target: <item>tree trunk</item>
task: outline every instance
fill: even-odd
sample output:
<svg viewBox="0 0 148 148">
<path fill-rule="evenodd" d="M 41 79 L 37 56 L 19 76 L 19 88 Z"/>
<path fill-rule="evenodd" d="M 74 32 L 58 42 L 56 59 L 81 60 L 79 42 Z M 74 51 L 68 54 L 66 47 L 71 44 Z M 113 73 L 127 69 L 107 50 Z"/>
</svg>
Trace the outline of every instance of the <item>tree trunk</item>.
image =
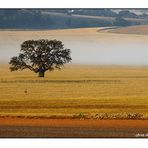
<svg viewBox="0 0 148 148">
<path fill-rule="evenodd" d="M 41 72 L 40 70 L 39 75 L 39 77 L 44 77 L 44 73 L 46 72 Z"/>
</svg>

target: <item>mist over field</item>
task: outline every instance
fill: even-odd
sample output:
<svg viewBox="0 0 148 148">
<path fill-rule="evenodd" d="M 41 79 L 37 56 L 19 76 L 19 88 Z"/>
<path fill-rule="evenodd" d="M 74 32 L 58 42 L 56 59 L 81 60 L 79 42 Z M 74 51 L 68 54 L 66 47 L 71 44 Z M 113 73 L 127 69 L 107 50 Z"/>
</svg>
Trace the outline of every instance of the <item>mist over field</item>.
<svg viewBox="0 0 148 148">
<path fill-rule="evenodd" d="M 26 40 L 31 39 L 38 39 L 42 38 L 47 39 L 55 39 L 62 40 L 66 48 L 67 48 L 71 49 L 72 63 L 73 64 L 94 64 L 121 65 L 147 65 L 148 63 L 148 57 L 147 59 L 148 51 L 148 40 L 146 36 L 142 35 L 118 34 L 114 34 L 106 32 L 104 33 L 97 31 L 101 28 L 88 28 L 84 29 L 78 29 L 58 30 L 36 31 L 0 31 L 0 62 L 3 63 L 8 63 L 11 57 L 17 55 L 19 52 L 21 43 Z"/>
</svg>

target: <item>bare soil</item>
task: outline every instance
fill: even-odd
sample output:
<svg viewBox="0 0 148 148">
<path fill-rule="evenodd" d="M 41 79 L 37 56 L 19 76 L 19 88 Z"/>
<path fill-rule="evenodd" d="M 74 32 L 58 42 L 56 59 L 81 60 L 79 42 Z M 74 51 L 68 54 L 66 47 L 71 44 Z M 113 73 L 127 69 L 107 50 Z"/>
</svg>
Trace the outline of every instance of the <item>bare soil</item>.
<svg viewBox="0 0 148 148">
<path fill-rule="evenodd" d="M 7 117 L 3 118 L 0 118 L 0 137 L 42 137 L 63 138 L 65 137 L 70 138 L 80 138 L 80 137 L 84 138 L 88 137 L 93 138 L 114 137 L 118 138 L 123 137 L 138 137 L 142 138 L 144 137 L 148 137 L 148 120 L 92 120 L 68 119 L 42 119 L 16 118 Z"/>
</svg>

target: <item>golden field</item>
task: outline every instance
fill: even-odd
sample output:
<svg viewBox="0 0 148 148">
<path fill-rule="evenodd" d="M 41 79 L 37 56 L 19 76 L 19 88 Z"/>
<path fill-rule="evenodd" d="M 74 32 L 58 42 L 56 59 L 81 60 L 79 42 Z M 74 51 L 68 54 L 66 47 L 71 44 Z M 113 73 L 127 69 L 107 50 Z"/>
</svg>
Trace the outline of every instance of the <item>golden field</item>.
<svg viewBox="0 0 148 148">
<path fill-rule="evenodd" d="M 144 117 L 148 117 L 148 67 L 144 66 L 115 66 L 75 65 L 67 65 L 60 71 L 56 70 L 52 72 L 46 72 L 45 78 L 40 78 L 34 73 L 28 70 L 13 72 L 9 72 L 9 65 L 1 64 L 0 67 L 0 116 L 12 116 L 35 117 L 81 117 L 85 116 L 90 117 L 94 117 L 98 115 L 114 115 L 119 118 L 125 115 L 138 113 L 143 115 Z M 25 92 L 27 89 L 27 93 Z"/>
<path fill-rule="evenodd" d="M 148 25 L 141 25 L 139 26 L 123 27 L 116 29 L 109 29 L 103 30 L 108 27 L 87 28 L 66 29 L 48 30 L 0 30 L 0 43 L 5 45 L 7 42 L 7 45 L 11 45 L 11 49 L 13 49 L 13 47 L 17 42 L 18 44 L 18 48 L 19 48 L 21 43 L 26 40 L 31 39 L 42 39 L 40 38 L 49 39 L 55 39 L 63 41 L 64 43 L 67 42 L 72 42 L 77 41 L 81 42 L 81 45 L 84 41 L 91 42 L 89 41 L 93 42 L 95 41 L 99 43 L 110 43 L 117 44 L 117 42 L 126 43 L 128 43 L 132 41 L 146 43 L 148 42 L 148 39 L 146 35 L 145 35 L 148 31 L 147 32 Z M 131 32 L 136 30 L 139 32 L 135 32 L 133 35 Z M 122 31 L 123 29 L 123 32 L 119 32 Z"/>
<path fill-rule="evenodd" d="M 148 25 L 138 25 L 134 26 L 122 27 L 115 29 L 110 30 L 112 31 L 108 31 L 108 32 L 113 33 L 128 34 L 144 35 L 148 35 Z"/>
</svg>

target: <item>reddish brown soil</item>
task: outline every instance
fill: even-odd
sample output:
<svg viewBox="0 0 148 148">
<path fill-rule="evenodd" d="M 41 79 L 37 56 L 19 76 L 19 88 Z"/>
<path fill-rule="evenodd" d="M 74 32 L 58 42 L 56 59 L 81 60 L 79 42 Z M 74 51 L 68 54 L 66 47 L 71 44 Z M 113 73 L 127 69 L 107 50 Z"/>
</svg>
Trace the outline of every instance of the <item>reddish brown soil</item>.
<svg viewBox="0 0 148 148">
<path fill-rule="evenodd" d="M 148 120 L 94 120 L 86 119 L 88 120 L 70 119 L 38 119 L 18 118 L 12 118 L 8 117 L 10 118 L 0 118 L 0 137 L 136 137 L 136 135 L 139 134 L 137 137 L 147 137 L 148 129 Z"/>
<path fill-rule="evenodd" d="M 123 127 L 139 127 L 144 126 L 148 128 L 148 120 L 101 120 L 81 119 L 48 119 L 36 118 L 38 119 L 32 118 L 33 119 L 27 118 L 23 118 L 7 117 L 4 117 L 0 118 L 0 125 L 21 126 L 60 126 L 64 127 L 68 126 L 73 127 L 93 127 L 116 127 L 114 126 Z"/>
</svg>

